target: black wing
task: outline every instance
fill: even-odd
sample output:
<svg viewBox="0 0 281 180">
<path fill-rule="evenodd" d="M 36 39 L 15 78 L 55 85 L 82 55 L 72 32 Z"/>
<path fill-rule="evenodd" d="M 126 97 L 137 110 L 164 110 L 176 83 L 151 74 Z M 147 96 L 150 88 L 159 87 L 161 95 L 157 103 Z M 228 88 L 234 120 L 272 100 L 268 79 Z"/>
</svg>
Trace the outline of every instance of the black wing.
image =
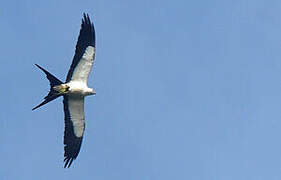
<svg viewBox="0 0 281 180">
<path fill-rule="evenodd" d="M 64 157 L 65 157 L 64 161 L 65 163 L 64 168 L 68 167 L 72 164 L 73 160 L 77 158 L 78 155 L 80 150 L 84 132 L 85 127 L 84 114 L 84 98 L 74 97 L 66 95 L 64 95 L 64 101 L 63 99 L 65 117 L 65 121 L 64 142 Z"/>
<path fill-rule="evenodd" d="M 92 46 L 94 49 L 95 47 L 95 31 L 93 23 L 91 23 L 89 16 L 84 13 L 83 16 L 81 27 L 78 39 L 76 46 L 75 54 L 71 65 L 67 75 L 66 82 L 68 82 L 70 81 L 74 71 L 77 66 L 82 58 L 87 48 L 87 47 Z"/>
</svg>

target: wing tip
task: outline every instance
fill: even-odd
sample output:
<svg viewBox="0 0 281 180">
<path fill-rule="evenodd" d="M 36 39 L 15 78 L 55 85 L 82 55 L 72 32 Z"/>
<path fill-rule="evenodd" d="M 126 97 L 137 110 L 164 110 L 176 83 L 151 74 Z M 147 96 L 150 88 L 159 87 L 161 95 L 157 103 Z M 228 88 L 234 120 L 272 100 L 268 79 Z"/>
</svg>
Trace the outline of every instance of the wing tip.
<svg viewBox="0 0 281 180">
<path fill-rule="evenodd" d="M 89 14 L 88 14 L 84 12 L 85 13 L 83 13 L 82 24 L 86 23 L 84 24 L 92 24 L 89 17 Z"/>
<path fill-rule="evenodd" d="M 83 20 L 89 22 L 90 22 L 89 14 L 84 12 L 83 13 Z"/>
<path fill-rule="evenodd" d="M 93 47 L 95 47 L 95 42 L 96 44 L 95 39 L 95 29 L 94 24 L 91 20 L 89 16 L 89 14 L 84 12 L 83 15 L 83 17 L 81 27 L 85 26 L 85 25 L 89 27 L 90 31 L 93 35 Z"/>
<path fill-rule="evenodd" d="M 71 165 L 74 159 L 75 158 L 69 157 L 65 157 L 64 161 L 65 165 L 64 163 L 64 168 L 69 168 Z"/>
</svg>

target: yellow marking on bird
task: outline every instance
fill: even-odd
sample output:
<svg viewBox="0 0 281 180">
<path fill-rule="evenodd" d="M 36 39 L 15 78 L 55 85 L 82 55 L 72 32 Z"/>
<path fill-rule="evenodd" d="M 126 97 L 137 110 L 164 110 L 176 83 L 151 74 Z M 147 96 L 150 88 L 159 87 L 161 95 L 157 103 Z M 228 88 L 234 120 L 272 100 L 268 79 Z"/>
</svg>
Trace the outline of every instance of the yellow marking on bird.
<svg viewBox="0 0 281 180">
<path fill-rule="evenodd" d="M 66 93 L 68 91 L 69 87 L 69 86 L 63 84 L 56 86 L 55 86 L 52 88 L 60 94 Z"/>
<path fill-rule="evenodd" d="M 58 91 L 61 93 L 63 93 L 67 91 L 67 88 L 62 88 Z"/>
</svg>

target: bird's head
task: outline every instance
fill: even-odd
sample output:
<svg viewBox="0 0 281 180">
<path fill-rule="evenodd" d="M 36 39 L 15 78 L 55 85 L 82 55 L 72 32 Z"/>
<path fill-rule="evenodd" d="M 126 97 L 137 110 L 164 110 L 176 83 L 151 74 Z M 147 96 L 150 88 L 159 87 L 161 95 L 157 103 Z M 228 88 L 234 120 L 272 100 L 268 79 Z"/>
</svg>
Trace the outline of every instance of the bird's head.
<svg viewBox="0 0 281 180">
<path fill-rule="evenodd" d="M 89 93 L 90 91 L 90 95 L 95 95 L 96 93 L 97 92 L 93 89 L 91 87 Z"/>
</svg>

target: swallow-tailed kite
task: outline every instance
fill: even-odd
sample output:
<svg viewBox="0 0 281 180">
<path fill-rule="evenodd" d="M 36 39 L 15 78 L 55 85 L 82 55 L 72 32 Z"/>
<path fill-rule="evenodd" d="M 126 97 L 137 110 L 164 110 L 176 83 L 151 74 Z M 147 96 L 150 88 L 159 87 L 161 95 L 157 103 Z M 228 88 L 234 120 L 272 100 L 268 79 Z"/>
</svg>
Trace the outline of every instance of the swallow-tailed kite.
<svg viewBox="0 0 281 180">
<path fill-rule="evenodd" d="M 65 83 L 64 83 L 58 79 L 46 70 L 36 64 L 35 65 L 45 73 L 50 83 L 50 90 L 48 94 L 44 99 L 42 103 L 32 109 L 34 110 L 47 103 L 63 95 L 63 100 L 65 119 L 64 142 L 64 167 L 70 167 L 74 159 L 76 159 L 80 150 L 84 132 L 85 127 L 84 116 L 84 97 L 86 96 L 95 94 L 95 91 L 87 86 L 88 77 L 94 61 L 95 51 L 95 31 L 93 23 L 91 23 L 89 16 L 84 13 L 83 16 L 80 32 L 77 43 L 74 57 L 72 63 L 68 72 L 67 77 Z"/>
</svg>

